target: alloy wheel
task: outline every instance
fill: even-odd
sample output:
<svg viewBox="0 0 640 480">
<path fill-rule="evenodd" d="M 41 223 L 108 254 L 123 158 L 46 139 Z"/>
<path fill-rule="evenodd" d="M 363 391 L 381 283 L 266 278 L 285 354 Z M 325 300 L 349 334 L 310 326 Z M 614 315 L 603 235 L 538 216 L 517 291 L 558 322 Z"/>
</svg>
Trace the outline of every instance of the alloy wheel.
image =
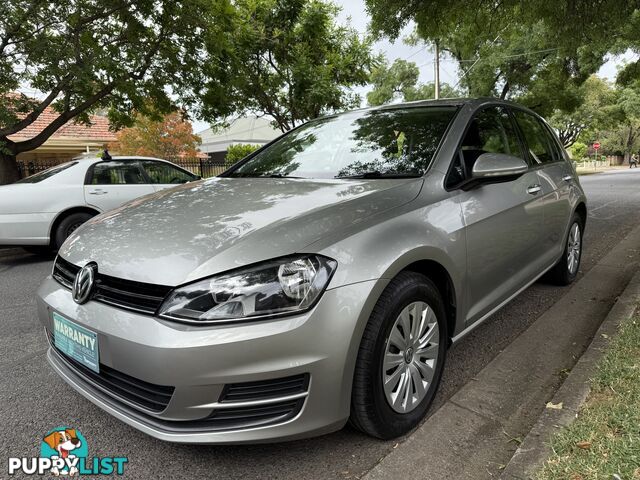
<svg viewBox="0 0 640 480">
<path fill-rule="evenodd" d="M 386 399 L 390 407 L 398 413 L 408 413 L 417 407 L 425 397 L 433 380 L 439 355 L 439 328 L 436 315 L 426 302 L 413 302 L 404 308 L 395 321 L 385 346 L 385 352 L 383 360 L 382 379 Z"/>
<path fill-rule="evenodd" d="M 571 275 L 575 274 L 578 268 L 581 252 L 581 236 L 580 227 L 576 221 L 571 227 L 567 244 L 567 267 Z"/>
</svg>

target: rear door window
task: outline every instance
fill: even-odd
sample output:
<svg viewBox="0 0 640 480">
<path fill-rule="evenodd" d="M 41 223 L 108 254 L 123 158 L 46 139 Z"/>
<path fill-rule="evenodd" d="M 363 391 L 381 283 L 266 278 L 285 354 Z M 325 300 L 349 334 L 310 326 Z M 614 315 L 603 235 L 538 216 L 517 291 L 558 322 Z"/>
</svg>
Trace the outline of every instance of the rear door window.
<svg viewBox="0 0 640 480">
<path fill-rule="evenodd" d="M 124 161 L 110 161 L 106 162 L 101 162 L 94 165 L 92 175 L 89 184 L 94 185 L 120 185 L 143 184 L 148 183 L 142 172 L 138 162 Z"/>
<path fill-rule="evenodd" d="M 554 150 L 550 141 L 550 134 L 540 120 L 535 116 L 520 110 L 514 110 L 514 115 L 527 145 L 529 155 L 534 164 L 545 164 L 553 162 L 557 160 L 558 152 Z"/>
<path fill-rule="evenodd" d="M 150 179 L 152 184 L 180 184 L 193 181 L 198 178 L 194 175 L 167 163 L 155 161 L 142 160 L 142 164 L 144 169 Z"/>
</svg>

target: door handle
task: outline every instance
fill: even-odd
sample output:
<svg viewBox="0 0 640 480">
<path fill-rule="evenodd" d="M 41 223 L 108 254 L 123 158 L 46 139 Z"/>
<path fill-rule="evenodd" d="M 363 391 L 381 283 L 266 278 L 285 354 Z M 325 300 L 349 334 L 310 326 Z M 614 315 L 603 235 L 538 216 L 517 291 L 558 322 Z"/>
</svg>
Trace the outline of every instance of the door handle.
<svg viewBox="0 0 640 480">
<path fill-rule="evenodd" d="M 541 185 L 537 184 L 533 184 L 535 185 L 530 185 L 527 189 L 527 193 L 534 195 L 538 194 L 541 190 Z"/>
<path fill-rule="evenodd" d="M 89 192 L 90 195 L 103 195 L 108 193 L 107 191 L 101 190 L 94 190 Z"/>
<path fill-rule="evenodd" d="M 573 180 L 573 176 L 571 175 L 566 175 L 562 177 L 562 180 L 566 182 L 569 182 Z"/>
</svg>

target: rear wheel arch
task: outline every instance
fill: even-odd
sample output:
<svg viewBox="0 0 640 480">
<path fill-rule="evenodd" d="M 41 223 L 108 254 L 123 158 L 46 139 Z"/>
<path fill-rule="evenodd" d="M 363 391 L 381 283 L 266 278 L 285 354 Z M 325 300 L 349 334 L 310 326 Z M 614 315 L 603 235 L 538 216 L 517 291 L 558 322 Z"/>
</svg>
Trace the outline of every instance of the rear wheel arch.
<svg viewBox="0 0 640 480">
<path fill-rule="evenodd" d="M 58 214 L 55 218 L 50 227 L 49 232 L 49 244 L 52 248 L 54 245 L 55 233 L 58 227 L 62 221 L 70 215 L 77 213 L 85 213 L 94 216 L 100 214 L 101 212 L 94 208 L 83 206 L 79 206 L 66 209 Z"/>
</svg>

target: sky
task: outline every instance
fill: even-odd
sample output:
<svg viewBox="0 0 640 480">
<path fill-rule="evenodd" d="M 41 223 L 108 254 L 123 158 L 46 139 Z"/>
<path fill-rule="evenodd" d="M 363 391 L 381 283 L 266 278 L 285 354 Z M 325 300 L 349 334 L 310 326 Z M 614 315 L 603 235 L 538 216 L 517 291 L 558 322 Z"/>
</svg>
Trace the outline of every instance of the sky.
<svg viewBox="0 0 640 480">
<path fill-rule="evenodd" d="M 398 40 L 392 43 L 387 40 L 377 41 L 373 46 L 374 53 L 384 53 L 390 63 L 399 58 L 415 62 L 420 70 L 419 81 L 423 83 L 434 81 L 434 54 L 429 47 L 421 46 L 410 46 L 403 43 L 402 38 L 411 33 L 412 27 L 408 25 Z M 342 8 L 338 18 L 340 24 L 348 24 L 360 33 L 365 34 L 369 21 L 369 17 L 365 9 L 364 0 L 332 0 Z M 598 75 L 615 81 L 618 66 L 635 57 L 630 51 L 621 56 L 610 58 L 599 70 Z M 455 85 L 458 81 L 458 73 L 457 62 L 442 55 L 440 62 L 440 76 L 441 82 Z M 199 132 L 209 127 L 207 123 L 195 121 L 194 126 L 194 131 Z M 370 87 L 354 88 L 364 99 Z"/>
</svg>

